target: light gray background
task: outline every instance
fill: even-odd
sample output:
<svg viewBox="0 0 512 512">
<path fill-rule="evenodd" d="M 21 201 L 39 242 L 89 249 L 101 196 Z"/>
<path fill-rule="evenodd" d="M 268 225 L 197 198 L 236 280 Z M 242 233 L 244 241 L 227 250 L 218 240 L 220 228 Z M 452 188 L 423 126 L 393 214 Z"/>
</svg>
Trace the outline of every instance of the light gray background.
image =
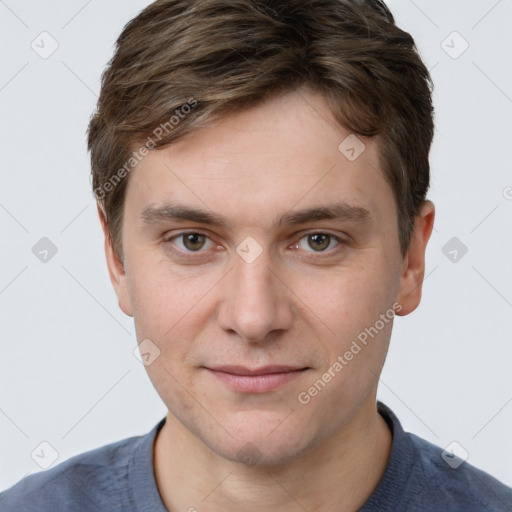
<svg viewBox="0 0 512 512">
<path fill-rule="evenodd" d="M 165 409 L 133 352 L 136 344 L 132 320 L 121 313 L 108 278 L 101 231 L 90 186 L 85 131 L 99 91 L 99 79 L 123 25 L 149 2 L 141 0 L 87 1 L 0 0 L 1 37 L 0 114 L 1 173 L 0 220 L 2 227 L 0 293 L 1 322 L 0 403 L 0 489 L 6 488 L 24 476 L 42 469 L 30 456 L 35 449 L 42 463 L 50 461 L 51 450 L 39 447 L 42 440 L 51 444 L 59 454 L 55 464 L 73 455 L 125 437 L 146 433 L 165 413 Z M 437 127 L 432 155 L 432 185 L 429 197 L 437 206 L 435 229 L 429 246 L 422 304 L 413 315 L 397 318 L 379 395 L 398 415 L 405 428 L 443 447 L 455 440 L 469 452 L 469 461 L 512 486 L 512 321 L 512 187 L 512 34 L 512 1 L 396 0 L 389 2 L 400 27 L 411 32 L 434 78 Z M 45 60 L 30 47 L 43 30 L 51 34 L 60 47 Z M 47 237 L 59 248 L 57 254 L 44 264 L 31 251 L 40 238 Z M 454 235 L 468 248 L 468 252 L 453 263 L 441 250 Z M 456 59 L 465 42 L 451 32 L 457 31 L 470 47 Z"/>
</svg>

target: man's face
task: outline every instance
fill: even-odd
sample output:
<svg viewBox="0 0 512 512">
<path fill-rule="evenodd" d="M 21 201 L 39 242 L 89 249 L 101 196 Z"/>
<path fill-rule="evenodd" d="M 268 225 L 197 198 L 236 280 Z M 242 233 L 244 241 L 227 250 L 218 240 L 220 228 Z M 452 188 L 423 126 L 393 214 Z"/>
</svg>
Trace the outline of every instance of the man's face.
<svg viewBox="0 0 512 512">
<path fill-rule="evenodd" d="M 323 97 L 305 88 L 270 100 L 254 108 L 226 117 L 220 124 L 197 131 L 167 148 L 150 152 L 131 173 L 126 193 L 122 234 L 125 271 L 117 288 L 121 308 L 134 318 L 138 342 L 149 339 L 161 353 L 147 368 L 150 378 L 173 417 L 218 454 L 232 460 L 242 457 L 276 464 L 300 455 L 348 425 L 358 410 L 374 406 L 376 384 L 384 361 L 393 324 L 389 317 L 399 293 L 403 260 L 400 254 L 394 197 L 380 169 L 377 142 L 359 138 L 367 147 L 354 161 L 353 139 L 338 148 L 350 133 L 337 125 Z M 175 208 L 194 209 L 224 220 L 225 224 L 209 224 L 204 217 L 193 220 L 167 218 L 154 212 L 172 203 Z M 333 208 L 338 218 L 299 214 L 308 209 Z"/>
</svg>

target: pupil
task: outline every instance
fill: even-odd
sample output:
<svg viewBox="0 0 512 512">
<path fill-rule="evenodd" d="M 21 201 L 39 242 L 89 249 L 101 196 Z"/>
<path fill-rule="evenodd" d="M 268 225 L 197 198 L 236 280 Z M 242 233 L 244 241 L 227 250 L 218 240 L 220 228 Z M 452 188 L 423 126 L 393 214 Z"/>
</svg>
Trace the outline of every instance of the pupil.
<svg viewBox="0 0 512 512">
<path fill-rule="evenodd" d="M 310 241 L 313 241 L 314 245 L 315 243 L 317 248 L 313 247 L 311 248 L 318 249 L 324 249 L 328 247 L 330 239 L 330 235 L 324 234 L 314 234 L 309 236 Z"/>
<path fill-rule="evenodd" d="M 201 248 L 204 244 L 203 235 L 195 233 L 193 233 L 185 235 L 185 239 L 184 244 L 188 249 L 192 250 L 196 250 Z M 199 243 L 198 239 L 200 239 Z"/>
</svg>

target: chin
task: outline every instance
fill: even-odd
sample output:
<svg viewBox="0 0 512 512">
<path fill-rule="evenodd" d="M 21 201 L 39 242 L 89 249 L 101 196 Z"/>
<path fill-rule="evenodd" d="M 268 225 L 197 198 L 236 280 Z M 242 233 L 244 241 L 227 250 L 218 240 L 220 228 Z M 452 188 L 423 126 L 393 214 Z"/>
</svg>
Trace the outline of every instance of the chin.
<svg viewBox="0 0 512 512">
<path fill-rule="evenodd" d="M 307 451 L 305 447 L 298 444 L 289 439 L 288 443 L 284 444 L 279 441 L 260 440 L 247 438 L 247 440 L 238 440 L 234 443 L 230 443 L 230 446 L 210 446 L 211 449 L 224 458 L 233 462 L 243 464 L 249 467 L 256 466 L 279 466 L 290 462 L 298 458 L 305 451 Z"/>
<path fill-rule="evenodd" d="M 246 423 L 235 425 L 231 422 L 231 428 L 227 429 L 234 437 L 225 436 L 215 439 L 207 439 L 203 436 L 203 441 L 215 452 L 224 458 L 233 462 L 243 463 L 247 466 L 276 466 L 288 463 L 298 458 L 310 449 L 314 443 L 315 436 L 312 432 L 304 430 L 304 424 L 300 425 L 288 419 L 281 425 L 276 420 L 265 422 L 256 410 L 254 415 L 250 415 L 252 425 Z"/>
<path fill-rule="evenodd" d="M 261 399 L 246 400 L 244 405 L 220 402 L 211 404 L 203 400 L 205 407 L 198 407 L 196 402 L 191 402 L 189 394 L 168 394 L 165 401 L 176 428 L 181 429 L 191 435 L 190 442 L 195 438 L 210 450 L 226 460 L 247 465 L 274 466 L 285 464 L 302 457 L 329 435 L 330 428 L 326 426 L 325 415 L 318 415 L 310 408 L 300 408 L 292 409 L 291 400 L 286 399 L 272 405 L 261 403 Z"/>
</svg>

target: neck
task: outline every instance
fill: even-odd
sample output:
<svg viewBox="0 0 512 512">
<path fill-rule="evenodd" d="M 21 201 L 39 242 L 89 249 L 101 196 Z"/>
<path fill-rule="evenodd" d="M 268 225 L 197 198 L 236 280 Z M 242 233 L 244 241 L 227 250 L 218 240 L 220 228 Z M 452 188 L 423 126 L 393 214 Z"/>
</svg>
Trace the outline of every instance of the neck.
<svg viewBox="0 0 512 512">
<path fill-rule="evenodd" d="M 166 421 L 155 440 L 154 453 L 154 466 L 157 485 L 166 508 L 171 512 L 182 510 L 213 512 L 243 510 L 248 512 L 264 510 L 279 510 L 286 512 L 305 510 L 351 512 L 360 508 L 377 486 L 385 470 L 390 453 L 392 437 L 386 422 L 377 412 L 374 401 L 361 407 L 341 431 L 307 453 L 283 465 L 248 466 L 230 461 L 214 453 L 169 413 Z"/>
</svg>

